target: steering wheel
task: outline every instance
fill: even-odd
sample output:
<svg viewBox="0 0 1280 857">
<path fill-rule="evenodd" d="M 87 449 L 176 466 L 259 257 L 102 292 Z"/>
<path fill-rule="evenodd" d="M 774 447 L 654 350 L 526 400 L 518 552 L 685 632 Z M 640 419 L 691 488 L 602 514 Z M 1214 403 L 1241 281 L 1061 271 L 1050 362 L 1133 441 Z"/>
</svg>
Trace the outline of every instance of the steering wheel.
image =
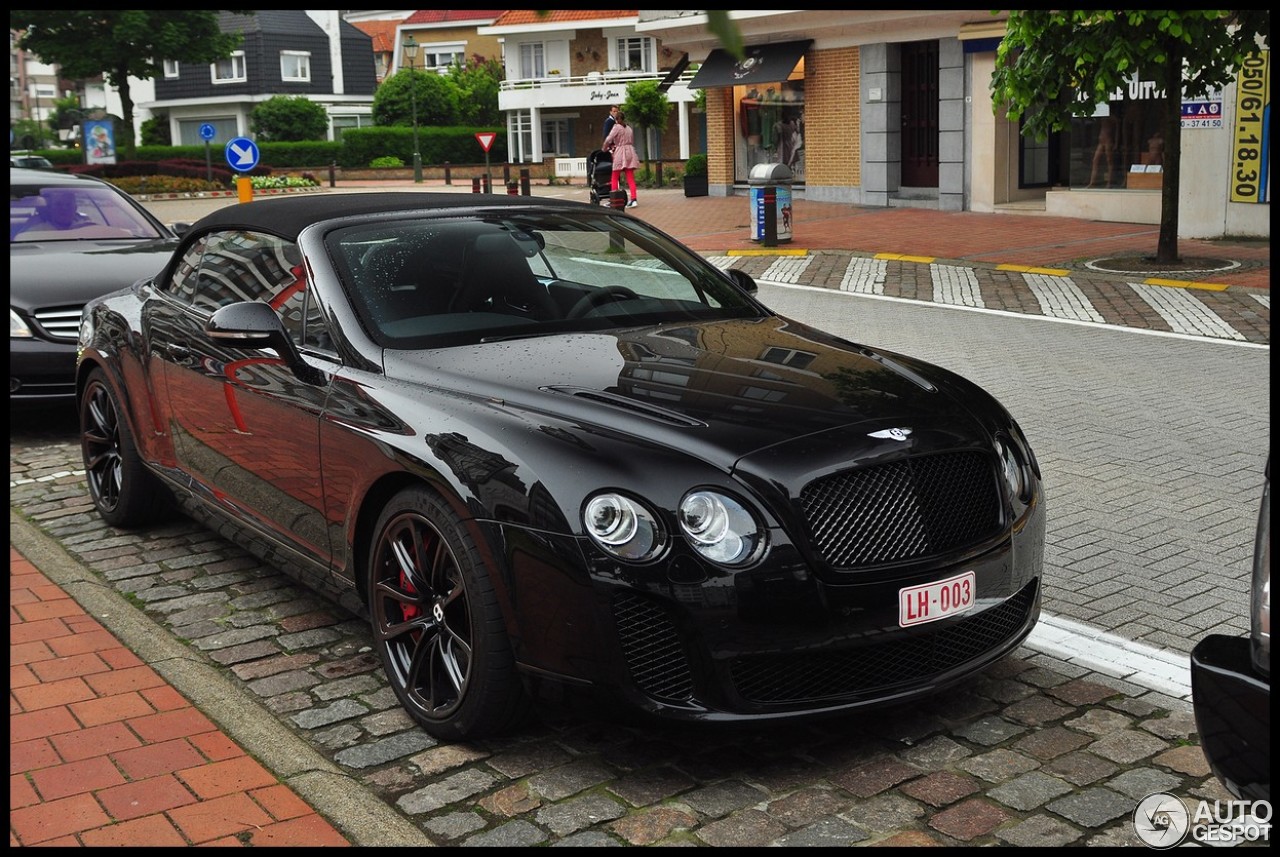
<svg viewBox="0 0 1280 857">
<path fill-rule="evenodd" d="M 566 315 L 567 320 L 581 317 L 591 310 L 607 302 L 639 299 L 639 295 L 627 287 L 618 285 L 611 285 L 586 294 L 573 305 Z"/>
</svg>

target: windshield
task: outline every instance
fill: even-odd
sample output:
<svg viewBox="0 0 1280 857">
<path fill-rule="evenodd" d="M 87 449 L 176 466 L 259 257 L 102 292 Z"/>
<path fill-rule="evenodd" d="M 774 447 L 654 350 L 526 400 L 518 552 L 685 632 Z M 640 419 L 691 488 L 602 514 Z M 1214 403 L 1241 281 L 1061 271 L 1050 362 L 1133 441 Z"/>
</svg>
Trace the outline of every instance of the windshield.
<svg viewBox="0 0 1280 857">
<path fill-rule="evenodd" d="M 87 182 L 82 186 L 10 186 L 10 234 L 12 243 L 94 239 L 153 239 L 161 236 L 161 232 L 122 194 L 110 187 Z"/>
<path fill-rule="evenodd" d="M 759 317 L 767 313 L 721 272 L 694 253 L 633 218 L 590 212 L 547 211 L 515 214 L 505 212 L 487 217 L 394 219 L 336 229 L 326 236 L 327 247 L 358 314 L 377 343 L 390 348 L 423 348 L 572 331 L 596 330 L 670 322 Z"/>
</svg>

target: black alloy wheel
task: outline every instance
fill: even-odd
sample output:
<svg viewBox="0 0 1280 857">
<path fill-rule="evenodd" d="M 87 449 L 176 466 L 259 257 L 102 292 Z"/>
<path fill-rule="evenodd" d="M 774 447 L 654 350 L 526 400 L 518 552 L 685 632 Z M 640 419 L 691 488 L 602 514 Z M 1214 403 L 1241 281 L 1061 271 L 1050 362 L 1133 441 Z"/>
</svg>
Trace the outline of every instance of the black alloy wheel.
<svg viewBox="0 0 1280 857">
<path fill-rule="evenodd" d="M 107 523 L 119 527 L 134 527 L 149 523 L 163 517 L 169 494 L 142 462 L 130 428 L 103 371 L 95 368 L 89 376 L 79 402 L 79 415 L 82 455 L 91 498 L 98 512 Z"/>
<path fill-rule="evenodd" d="M 369 592 L 372 629 L 387 675 L 402 706 L 430 733 L 444 739 L 475 738 L 503 732 L 522 720 L 529 707 L 517 673 L 497 600 L 473 541 L 457 517 L 424 487 L 404 490 L 387 505 L 379 520 L 370 560 Z"/>
</svg>

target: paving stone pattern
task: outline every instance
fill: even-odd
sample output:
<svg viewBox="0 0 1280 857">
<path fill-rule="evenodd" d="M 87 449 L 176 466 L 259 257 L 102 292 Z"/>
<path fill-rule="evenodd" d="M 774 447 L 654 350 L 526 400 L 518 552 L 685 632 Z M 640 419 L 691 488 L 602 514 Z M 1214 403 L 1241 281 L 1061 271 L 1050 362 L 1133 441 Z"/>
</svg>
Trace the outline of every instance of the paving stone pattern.
<svg viewBox="0 0 1280 857">
<path fill-rule="evenodd" d="M 1130 820 L 1138 799 L 1159 790 L 1190 799 L 1229 797 L 1207 769 L 1186 703 L 1021 649 L 980 676 L 923 703 L 833 720 L 753 728 L 671 726 L 547 709 L 521 732 L 500 740 L 441 745 L 402 714 L 377 663 L 366 622 L 296 584 L 208 530 L 182 518 L 141 534 L 106 527 L 91 507 L 71 442 L 11 450 L 11 505 L 162 626 L 220 669 L 314 747 L 441 845 L 510 846 L 1016 845 L 1138 845 Z"/>
</svg>

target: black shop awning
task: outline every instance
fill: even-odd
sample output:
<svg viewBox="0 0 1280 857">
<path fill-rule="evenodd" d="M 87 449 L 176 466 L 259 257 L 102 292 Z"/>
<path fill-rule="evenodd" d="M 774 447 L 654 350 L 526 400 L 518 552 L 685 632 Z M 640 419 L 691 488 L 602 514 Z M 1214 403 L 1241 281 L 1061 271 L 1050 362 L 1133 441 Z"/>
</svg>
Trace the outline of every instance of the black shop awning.
<svg viewBox="0 0 1280 857">
<path fill-rule="evenodd" d="M 689 83 L 690 88 L 706 88 L 744 85 L 787 80 L 813 40 L 794 41 L 746 46 L 744 59 L 739 60 L 723 49 L 714 49 Z"/>
</svg>

